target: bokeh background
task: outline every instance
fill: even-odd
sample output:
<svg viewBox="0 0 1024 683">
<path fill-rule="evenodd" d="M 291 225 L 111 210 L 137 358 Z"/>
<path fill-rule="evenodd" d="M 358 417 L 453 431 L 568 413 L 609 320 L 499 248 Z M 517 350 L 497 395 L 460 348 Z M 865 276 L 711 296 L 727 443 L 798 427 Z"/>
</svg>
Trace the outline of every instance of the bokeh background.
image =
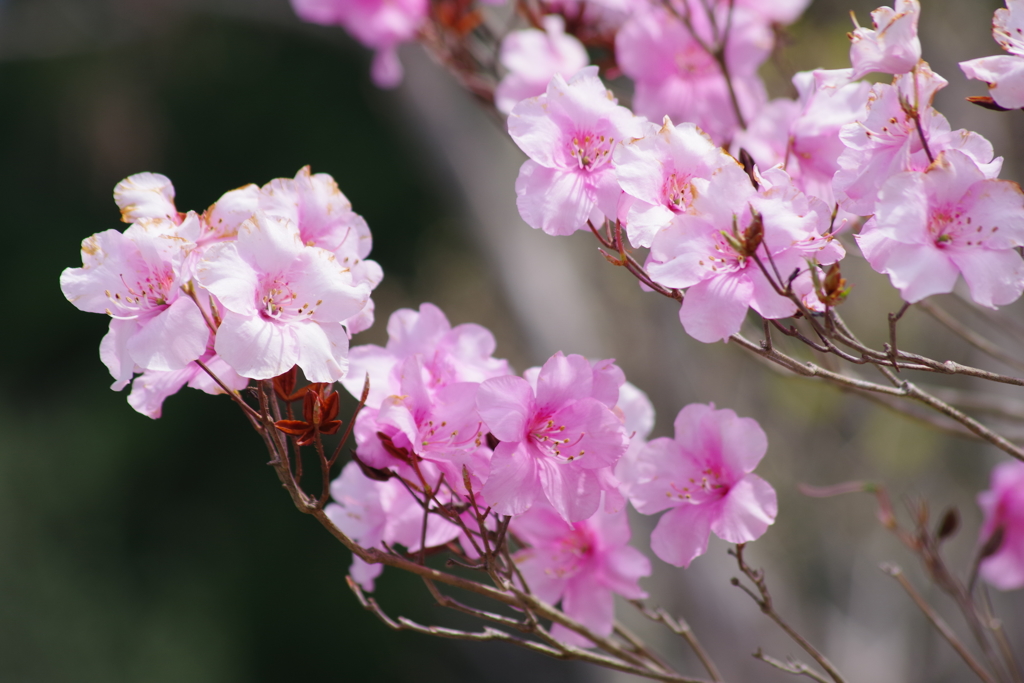
<svg viewBox="0 0 1024 683">
<path fill-rule="evenodd" d="M 374 253 L 387 275 L 375 294 L 379 323 L 353 343 L 383 342 L 386 316 L 399 307 L 434 301 L 457 323 L 476 321 L 495 331 L 499 352 L 521 370 L 560 350 L 617 359 L 631 381 L 649 393 L 660 415 L 655 435 L 665 435 L 682 404 L 711 401 L 762 421 L 772 445 L 760 471 L 780 492 L 780 520 L 749 553 L 767 571 L 779 608 L 854 681 L 961 681 L 970 674 L 877 565 L 886 559 L 901 564 L 956 628 L 963 628 L 946 599 L 927 589 L 914 560 L 875 523 L 873 502 L 865 496 L 813 501 L 798 494 L 796 483 L 828 484 L 856 478 L 885 481 L 897 500 L 927 497 L 935 511 L 958 505 L 965 528 L 948 546 L 952 564 L 963 567 L 974 546 L 979 515 L 973 500 L 1001 456 L 973 442 L 941 435 L 856 397 L 772 372 L 726 345 L 705 346 L 685 337 L 672 303 L 642 293 L 628 276 L 605 263 L 585 234 L 555 240 L 526 228 L 515 211 L 513 182 L 522 157 L 503 133 L 416 45 L 403 51 L 407 80 L 397 91 L 378 91 L 368 81 L 368 54 L 337 30 L 300 24 L 284 0 L 6 0 L 0 3 L 0 191 L 5 212 L 3 361 L 0 385 L 0 681 L 44 683 L 349 681 L 617 681 L 629 678 L 500 646 L 467 645 L 391 631 L 359 607 L 344 584 L 349 554 L 312 521 L 296 512 L 269 469 L 260 443 L 226 399 L 189 392 L 170 398 L 158 422 L 137 414 L 113 391 L 96 349 L 108 321 L 73 309 L 57 288 L 62 268 L 80 265 L 79 242 L 89 234 L 120 225 L 110 190 L 125 175 L 146 170 L 165 173 L 176 183 L 179 207 L 202 209 L 231 187 L 293 175 L 303 164 L 331 174 L 374 231 Z M 713 542 L 708 554 L 685 572 L 658 563 L 646 585 L 657 601 L 690 621 L 731 682 L 787 680 L 749 656 L 758 646 L 777 657 L 799 653 L 727 579 L 735 573 L 723 544 Z M 963 79 L 956 62 L 998 52 L 988 33 L 995 1 L 926 0 L 921 26 L 925 59 L 952 82 L 936 103 L 954 124 L 984 133 L 1006 159 L 1004 178 L 1020 180 L 1023 115 L 985 112 L 962 100 L 984 89 Z M 874 2 L 818 0 L 793 31 L 786 58 L 794 69 L 845 66 L 850 8 L 866 23 Z M 899 306 L 882 279 L 852 257 L 843 272 L 856 286 L 844 313 L 872 343 L 884 340 L 884 313 Z M 389 570 L 379 583 L 378 596 L 389 610 L 434 623 L 462 623 L 433 607 L 419 582 Z M 925 315 L 912 310 L 901 333 L 904 347 L 1008 372 L 948 339 Z M 621 607 L 621 616 L 690 673 L 699 672 L 684 646 Z M 1017 644 L 1024 647 L 1024 602 L 1018 593 L 994 596 Z M 993 390 L 1005 412 L 1020 411 L 1019 389 Z M 953 296 L 943 302 L 975 325 L 986 324 Z M 785 78 L 770 66 L 765 73 L 776 95 L 788 94 Z M 635 518 L 636 545 L 643 548 L 652 520 Z M 1018 354 L 1020 334 L 999 338 Z M 942 382 L 950 388 L 987 389 L 968 382 Z"/>
</svg>

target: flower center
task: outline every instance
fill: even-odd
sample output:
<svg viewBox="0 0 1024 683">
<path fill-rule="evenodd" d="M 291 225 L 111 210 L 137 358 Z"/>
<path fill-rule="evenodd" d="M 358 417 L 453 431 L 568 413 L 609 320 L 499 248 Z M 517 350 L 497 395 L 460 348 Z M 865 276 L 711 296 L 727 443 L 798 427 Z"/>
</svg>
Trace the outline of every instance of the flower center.
<svg viewBox="0 0 1024 683">
<path fill-rule="evenodd" d="M 561 538 L 550 559 L 550 564 L 545 570 L 547 574 L 560 578 L 568 578 L 580 571 L 594 553 L 595 547 L 588 528 L 584 524 L 574 525 L 573 530 Z"/>
<path fill-rule="evenodd" d="M 690 477 L 679 483 L 674 481 L 669 483 L 670 487 L 666 494 L 670 498 L 683 502 L 698 504 L 715 501 L 725 496 L 729 490 L 729 484 L 723 481 L 722 472 L 716 468 L 708 467 L 700 473 L 700 478 Z"/>
<path fill-rule="evenodd" d="M 611 151 L 615 143 L 615 138 L 590 132 L 577 132 L 571 139 L 568 146 L 569 154 L 576 162 L 580 170 L 593 171 L 608 163 L 611 158 Z"/>
<path fill-rule="evenodd" d="M 291 321 L 311 318 L 314 314 L 317 306 L 321 304 L 323 300 L 319 300 L 314 304 L 305 301 L 301 306 L 297 306 L 298 294 L 292 290 L 288 281 L 282 276 L 278 276 L 272 279 L 265 280 L 262 284 L 257 305 L 258 312 L 263 318 L 284 321 Z"/>
<path fill-rule="evenodd" d="M 576 434 L 567 434 L 566 425 L 560 425 L 550 418 L 544 418 L 537 421 L 529 433 L 529 438 L 533 445 L 544 454 L 562 462 L 571 462 L 585 455 L 585 450 L 578 446 L 584 435 L 580 433 Z"/>
<path fill-rule="evenodd" d="M 928 230 L 931 237 L 938 248 L 943 249 L 953 246 L 962 247 L 982 246 L 990 235 L 998 231 L 999 227 L 987 227 L 974 223 L 972 217 L 963 215 L 963 211 L 956 207 L 944 207 L 933 212 L 929 217 Z"/>
<path fill-rule="evenodd" d="M 151 271 L 143 278 L 138 279 L 134 284 L 129 284 L 122 274 L 121 280 L 124 286 L 125 291 L 114 291 L 106 290 L 105 295 L 122 309 L 135 310 L 141 312 L 146 310 L 166 306 L 174 297 L 174 283 L 175 279 L 173 269 L 168 265 L 159 271 Z"/>
<path fill-rule="evenodd" d="M 681 175 L 673 172 L 666 179 L 662 190 L 664 198 L 669 203 L 669 208 L 678 213 L 685 212 L 693 202 L 693 190 L 691 182 L 692 176 L 685 174 Z"/>
</svg>

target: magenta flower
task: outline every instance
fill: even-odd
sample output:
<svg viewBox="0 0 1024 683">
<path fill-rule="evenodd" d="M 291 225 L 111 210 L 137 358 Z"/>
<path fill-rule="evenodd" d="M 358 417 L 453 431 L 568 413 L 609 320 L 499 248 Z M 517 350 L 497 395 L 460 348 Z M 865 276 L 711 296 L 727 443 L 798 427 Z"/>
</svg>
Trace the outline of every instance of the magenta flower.
<svg viewBox="0 0 1024 683">
<path fill-rule="evenodd" d="M 991 488 L 979 494 L 978 501 L 984 516 L 984 522 L 980 534 L 982 540 L 990 539 L 998 530 L 1002 535 L 1002 540 L 994 552 L 980 563 L 980 575 L 989 583 L 1001 590 L 1011 590 L 1024 587 L 1024 464 L 1014 461 L 1000 464 L 992 471 Z"/>
<path fill-rule="evenodd" d="M 1015 182 L 988 179 L 968 155 L 955 150 L 947 150 L 924 172 L 907 172 L 892 176 L 881 189 L 874 216 L 857 236 L 857 241 L 873 269 L 887 275 L 906 301 L 914 303 L 934 294 L 951 292 L 960 274 L 964 275 L 975 303 L 990 307 L 1011 303 L 1024 292 L 1024 262 L 1014 248 L 1024 244 L 1024 194 Z"/>
<path fill-rule="evenodd" d="M 648 271 L 657 282 L 672 288 L 688 288 L 679 313 L 680 320 L 688 334 L 706 343 L 724 340 L 739 331 L 748 309 L 752 308 L 765 318 L 774 319 L 791 316 L 798 310 L 793 302 L 776 291 L 754 259 L 755 254 L 770 273 L 776 269 L 785 277 L 794 272 L 807 269 L 807 259 L 816 258 L 821 264 L 829 264 L 845 256 L 842 246 L 826 233 L 831 221 L 831 210 L 822 200 L 797 192 L 786 172 L 774 167 L 761 176 L 762 192 L 755 195 L 749 181 L 744 185 L 749 200 L 721 204 L 703 215 L 680 215 L 654 239 L 648 261 Z M 760 213 L 760 222 L 754 218 L 751 209 Z"/>
<path fill-rule="evenodd" d="M 600 224 L 606 217 L 615 217 L 621 191 L 616 181 L 611 155 L 623 141 L 642 135 L 641 122 L 626 107 L 619 106 L 597 76 L 597 67 L 586 67 L 567 83 L 561 75 L 554 76 L 541 96 L 525 100 L 516 105 L 508 119 L 508 130 L 515 142 L 530 158 L 522 166 L 516 182 L 517 206 L 526 223 L 551 235 L 568 235 L 587 226 L 588 219 Z"/>
<path fill-rule="evenodd" d="M 683 0 L 697 38 L 677 17 L 660 7 L 638 10 L 616 35 L 616 58 L 624 73 L 636 82 L 634 111 L 656 122 L 667 115 L 675 122 L 692 122 L 709 134 L 716 144 L 725 144 L 739 127 L 727 83 L 718 64 L 705 46 L 714 44 L 714 31 L 703 4 L 692 0 Z M 726 60 L 739 105 L 748 122 L 767 99 L 766 90 L 756 71 L 772 49 L 772 33 L 763 20 L 745 8 L 737 7 L 732 10 L 731 27 L 726 46 Z M 729 10 L 728 3 L 718 3 L 715 9 L 718 26 L 725 26 Z"/>
<path fill-rule="evenodd" d="M 383 482 L 371 480 L 362 473 L 357 463 L 349 462 L 343 469 L 341 475 L 331 483 L 330 490 L 333 501 L 325 509 L 325 513 L 339 529 L 363 547 L 382 549 L 382 544 L 401 544 L 412 553 L 420 549 L 424 510 L 421 505 L 399 480 L 393 479 Z M 432 514 L 427 517 L 426 548 L 442 545 L 456 538 L 460 533 L 460 528 L 439 516 Z M 374 587 L 373 581 L 383 571 L 383 565 L 368 565 L 357 557 L 353 557 L 353 564 L 350 571 L 354 579 L 371 592 Z"/>
<path fill-rule="evenodd" d="M 722 201 L 731 202 L 731 195 L 741 193 L 740 202 L 750 193 L 750 182 L 742 167 L 708 138 L 694 123 L 685 123 L 675 127 L 666 116 L 663 125 L 645 124 L 645 136 L 618 147 L 614 155 L 617 178 L 622 189 L 633 198 L 627 213 L 626 232 L 633 247 L 649 247 L 658 231 L 669 224 L 677 214 L 700 214 L 702 205 Z"/>
<path fill-rule="evenodd" d="M 112 318 L 109 331 L 101 343 L 100 356 L 117 382 L 112 387 L 120 391 L 130 380 L 136 369 L 162 371 L 181 370 L 205 352 L 209 331 L 199 308 L 180 288 L 190 280 L 185 265 L 189 251 L 195 245 L 180 234 L 191 232 L 189 226 L 198 224 L 198 217 L 190 213 L 181 226 L 167 219 L 149 219 L 133 224 L 123 232 L 108 230 L 89 237 L 82 244 L 83 268 L 67 268 L 61 275 L 61 291 L 79 310 L 108 314 Z"/>
<path fill-rule="evenodd" d="M 609 406 L 594 397 L 595 373 L 590 363 L 580 355 L 564 356 L 560 351 L 547 361 L 538 374 L 535 389 L 526 379 L 510 376 L 487 380 L 481 384 L 477 398 L 478 411 L 486 427 L 500 442 L 494 450 L 489 476 L 483 490 L 488 501 L 499 514 L 517 515 L 528 510 L 538 497 L 546 498 L 567 523 L 589 518 L 599 507 L 603 485 L 597 470 L 612 467 L 627 449 L 628 439 L 621 421 Z"/>
<path fill-rule="evenodd" d="M 918 0 L 896 0 L 895 9 L 882 6 L 871 13 L 874 30 L 861 27 L 854 21 L 856 28 L 849 36 L 851 41 L 850 57 L 853 68 L 853 78 L 857 79 L 874 72 L 901 74 L 910 72 L 921 58 L 921 45 L 917 33 L 920 5 Z"/>
<path fill-rule="evenodd" d="M 638 584 L 639 578 L 651 575 L 650 561 L 639 551 L 628 545 L 631 534 L 625 510 L 615 514 L 599 511 L 588 519 L 571 524 L 566 523 L 555 510 L 546 505 L 537 504 L 529 511 L 513 519 L 510 529 L 517 539 L 528 546 L 515 554 L 515 560 L 524 579 L 534 596 L 554 606 L 561 600 L 563 612 L 601 636 L 611 635 L 614 623 L 614 594 L 633 600 L 648 597 Z M 552 627 L 552 635 L 562 641 L 581 647 L 594 647 L 592 642 L 557 624 Z"/>
<path fill-rule="evenodd" d="M 961 68 L 967 77 L 987 82 L 992 97 L 998 105 L 1008 109 L 1024 108 L 1024 0 L 1006 0 L 1006 9 L 1001 8 L 995 11 L 992 31 L 995 41 L 1009 54 L 979 58 L 959 63 Z"/>
<path fill-rule="evenodd" d="M 344 375 L 347 367 L 348 335 L 342 323 L 361 311 L 370 295 L 367 284 L 353 285 L 350 272 L 339 264 L 333 254 L 323 249 L 304 246 L 294 225 L 259 212 L 241 226 L 236 242 L 222 242 L 209 247 L 197 269 L 197 280 L 215 295 L 224 309 L 223 320 L 217 332 L 216 351 L 239 375 L 256 379 L 267 379 L 281 375 L 297 364 L 310 381 L 332 382 Z"/>
<path fill-rule="evenodd" d="M 758 539 L 774 521 L 777 513 L 776 493 L 768 483 L 752 473 L 767 451 L 767 438 L 760 426 L 752 418 L 739 418 L 731 409 L 716 410 L 713 405 L 692 404 L 682 408 L 675 421 L 675 437 L 650 440 L 630 470 L 621 473 L 626 494 L 636 509 L 646 515 L 670 509 L 659 521 L 651 537 L 651 548 L 659 558 L 673 565 L 686 567 L 696 557 L 705 553 L 711 531 L 729 543 L 744 543 Z"/>
<path fill-rule="evenodd" d="M 376 51 L 371 68 L 371 75 L 375 84 L 384 88 L 394 87 L 402 80 L 403 70 L 396 51 L 397 44 L 413 39 L 427 15 L 428 0 L 291 0 L 292 7 L 298 16 L 305 21 L 326 25 L 340 25 L 360 42 Z"/>
<path fill-rule="evenodd" d="M 500 62 L 509 71 L 498 84 L 495 91 L 495 107 L 504 114 L 510 113 L 517 103 L 528 98 L 542 95 L 554 75 L 558 74 L 567 80 L 589 64 L 589 57 L 583 44 L 575 37 L 565 33 L 565 22 L 563 16 L 549 15 L 542 18 L 544 30 L 528 29 L 511 32 L 502 41 L 500 51 Z"/>
</svg>

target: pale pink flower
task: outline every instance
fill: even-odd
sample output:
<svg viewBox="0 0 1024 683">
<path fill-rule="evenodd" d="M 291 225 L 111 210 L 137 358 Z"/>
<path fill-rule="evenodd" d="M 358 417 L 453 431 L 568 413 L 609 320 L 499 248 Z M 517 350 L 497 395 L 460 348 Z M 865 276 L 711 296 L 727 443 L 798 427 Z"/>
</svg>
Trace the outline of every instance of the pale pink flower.
<svg viewBox="0 0 1024 683">
<path fill-rule="evenodd" d="M 854 18 L 855 30 L 848 35 L 851 41 L 850 58 L 853 68 L 853 78 L 858 79 L 869 73 L 878 72 L 901 74 L 910 72 L 921 58 L 921 45 L 917 33 L 917 27 L 920 14 L 919 0 L 896 0 L 895 9 L 882 6 L 871 13 L 874 30 L 859 26 Z"/>
<path fill-rule="evenodd" d="M 82 248 L 83 268 L 67 268 L 61 275 L 61 292 L 80 310 L 108 314 L 112 318 L 109 331 L 101 342 L 100 355 L 116 381 L 112 388 L 119 390 L 129 382 L 136 369 L 163 371 L 181 370 L 205 352 L 209 330 L 200 309 L 181 289 L 190 280 L 184 265 L 193 243 L 179 235 L 200 221 L 195 214 L 189 214 L 180 227 L 167 218 L 144 219 L 132 225 L 123 233 L 111 229 L 83 240 Z"/>
<path fill-rule="evenodd" d="M 537 376 L 535 389 L 527 379 L 511 376 L 490 379 L 481 384 L 477 398 L 478 411 L 487 429 L 500 442 L 494 450 L 489 476 L 483 490 L 490 504 L 501 514 L 516 515 L 527 511 L 538 497 L 546 498 L 568 523 L 589 518 L 599 507 L 603 486 L 597 470 L 613 466 L 626 450 L 628 442 L 622 423 L 607 405 L 594 397 L 595 374 L 590 362 L 578 355 L 565 356 L 559 352 L 545 363 Z"/>
<path fill-rule="evenodd" d="M 946 118 L 930 105 L 935 93 L 948 83 L 922 62 L 912 74 L 898 76 L 892 84 L 876 84 L 869 95 L 867 116 L 862 120 L 843 126 L 839 138 L 846 148 L 838 159 L 839 169 L 833 180 L 834 190 L 844 209 L 856 215 L 874 214 L 879 189 L 892 175 L 906 171 L 924 171 L 931 163 L 923 144 L 921 134 L 922 130 L 933 157 L 948 149 L 956 149 L 968 155 L 989 179 L 996 177 L 1001 170 L 1002 158 L 993 159 L 993 148 L 986 139 L 974 132 L 963 130 L 952 131 Z M 908 110 L 919 113 L 921 132 Z"/>
<path fill-rule="evenodd" d="M 294 179 L 282 178 L 273 180 L 260 189 L 258 196 L 258 208 L 269 214 L 286 219 L 297 227 L 303 244 L 322 248 L 334 254 L 339 264 L 350 271 L 354 285 L 366 284 L 372 291 L 383 278 L 382 268 L 375 261 L 367 259 L 372 247 L 372 237 L 366 221 L 352 210 L 351 204 L 329 174 L 311 174 L 310 167 L 306 166 L 297 173 Z M 373 324 L 373 308 L 371 299 L 360 313 L 345 322 L 351 335 L 367 329 Z"/>
<path fill-rule="evenodd" d="M 979 58 L 959 63 L 960 67 L 968 78 L 984 81 L 988 84 L 991 96 L 997 104 L 1008 109 L 1024 108 L 1024 0 L 1006 0 L 1006 9 L 999 8 L 994 14 L 992 34 L 995 40 L 1009 54 Z"/>
<path fill-rule="evenodd" d="M 291 0 L 292 7 L 298 16 L 305 21 L 326 25 L 341 25 L 362 44 L 377 51 L 370 70 L 375 84 L 385 88 L 394 87 L 402 80 L 403 72 L 396 50 L 398 44 L 414 38 L 427 15 L 428 9 L 428 0 Z"/>
<path fill-rule="evenodd" d="M 998 530 L 1002 535 L 1002 541 L 992 554 L 982 560 L 979 569 L 980 575 L 990 584 L 1001 590 L 1011 590 L 1024 587 L 1024 464 L 1014 461 L 999 464 L 992 472 L 990 489 L 979 494 L 978 503 L 984 515 L 984 522 L 979 535 L 983 542 L 989 540 Z"/>
<path fill-rule="evenodd" d="M 636 12 L 616 35 L 616 58 L 624 73 L 636 82 L 634 109 L 637 113 L 657 122 L 667 115 L 676 123 L 693 122 L 708 134 L 717 145 L 727 142 L 740 126 L 736 115 L 727 83 L 718 64 L 705 47 L 714 44 L 714 32 L 709 18 L 701 3 L 691 0 L 684 1 L 697 37 L 676 17 L 660 6 Z M 740 6 L 733 10 L 726 50 L 726 61 L 739 105 L 745 119 L 750 121 L 767 99 L 765 89 L 756 71 L 769 53 L 773 43 L 772 33 L 762 20 Z M 729 7 L 721 3 L 715 7 L 717 25 L 725 26 Z"/>
<path fill-rule="evenodd" d="M 354 285 L 350 273 L 327 250 L 303 245 L 295 225 L 259 212 L 239 228 L 237 241 L 217 243 L 208 249 L 197 269 L 198 281 L 217 297 L 224 310 L 215 345 L 217 353 L 241 375 L 255 379 L 270 379 L 298 365 L 310 381 L 332 382 L 344 375 L 347 366 L 348 336 L 342 323 L 361 311 L 369 297 L 369 288 L 366 284 Z"/>
<path fill-rule="evenodd" d="M 1015 182 L 988 179 L 971 158 L 958 150 L 947 150 L 924 172 L 905 172 L 890 177 L 880 191 L 875 214 L 856 238 L 872 268 L 887 275 L 906 301 L 913 303 L 932 295 L 952 291 L 960 273 L 965 277 L 974 302 L 991 308 L 1015 301 L 1024 289 L 1024 262 L 1014 248 L 1024 244 L 1024 194 Z"/>
<path fill-rule="evenodd" d="M 646 598 L 648 594 L 639 587 L 639 579 L 651 573 L 650 561 L 638 550 L 628 545 L 631 534 L 625 510 L 612 514 L 600 510 L 588 519 L 571 524 L 564 521 L 554 509 L 545 504 L 537 504 L 531 510 L 513 519 L 509 530 L 527 547 L 516 553 L 514 558 L 532 595 L 554 606 L 561 600 L 563 612 L 601 636 L 611 635 L 614 623 L 614 594 L 633 600 Z M 595 647 L 589 640 L 555 623 L 551 634 L 559 640 L 581 647 Z"/>
<path fill-rule="evenodd" d="M 172 182 L 167 177 L 160 174 L 146 172 L 133 175 L 121 181 L 115 186 L 114 193 L 115 202 L 121 211 L 122 220 L 126 223 L 134 223 L 143 218 L 161 218 L 180 224 L 183 217 L 177 210 L 174 202 L 175 192 Z"/>
<path fill-rule="evenodd" d="M 742 193 L 740 200 L 750 193 L 751 184 L 742 167 L 694 124 L 686 122 L 675 127 L 666 116 L 661 127 L 646 122 L 643 137 L 624 144 L 614 152 L 617 180 L 625 192 L 635 198 L 627 211 L 626 234 L 634 247 L 649 247 L 658 231 L 669 224 L 677 214 L 701 214 L 701 207 L 710 202 L 729 201 L 736 192 Z"/>
<path fill-rule="evenodd" d="M 727 6 L 731 3 L 738 7 L 742 7 L 758 15 L 765 21 L 772 24 L 789 25 L 796 21 L 803 13 L 810 4 L 812 0 L 717 0 L 718 4 Z"/>
<path fill-rule="evenodd" d="M 516 182 L 517 206 L 526 224 L 552 235 L 567 235 L 587 227 L 588 219 L 599 225 L 606 217 L 615 217 L 621 191 L 616 181 L 611 158 L 615 148 L 625 140 L 642 135 L 641 122 L 627 109 L 619 105 L 597 76 L 597 67 L 586 67 L 567 82 L 557 73 L 548 85 L 545 94 L 525 100 L 516 105 L 508 119 L 508 130 L 517 145 L 530 157 L 522 166 Z"/>
<path fill-rule="evenodd" d="M 589 64 L 589 57 L 583 44 L 574 36 L 566 34 L 564 17 L 557 15 L 548 15 L 541 19 L 545 30 L 529 29 L 511 32 L 502 40 L 499 57 L 502 65 L 509 71 L 498 84 L 495 91 L 495 105 L 500 112 L 508 115 L 519 101 L 544 94 L 552 77 L 557 73 L 567 80 Z"/>
<path fill-rule="evenodd" d="M 412 553 L 420 549 L 424 511 L 421 505 L 401 482 L 394 478 L 383 482 L 371 480 L 362 473 L 357 463 L 349 462 L 343 469 L 341 475 L 331 483 L 330 490 L 333 502 L 326 506 L 325 513 L 340 530 L 363 547 L 383 549 L 383 544 L 391 545 L 400 544 Z M 429 514 L 427 523 L 426 548 L 442 545 L 456 538 L 460 532 L 459 528 L 436 514 Z M 383 569 L 382 565 L 368 565 L 355 556 L 350 573 L 366 590 L 373 591 L 373 582 Z"/>
<path fill-rule="evenodd" d="M 774 167 L 760 176 L 761 192 L 755 195 L 749 183 L 747 199 L 728 204 L 721 203 L 703 215 L 680 215 L 654 239 L 647 263 L 648 272 L 656 282 L 672 288 L 688 288 L 680 310 L 680 320 L 688 334 L 706 343 L 724 340 L 738 332 L 749 308 L 753 308 L 764 318 L 773 319 L 791 316 L 798 310 L 791 300 L 777 293 L 753 257 L 757 255 L 764 267 L 775 277 L 775 270 L 783 278 L 807 268 L 807 260 L 812 258 L 823 264 L 833 263 L 844 255 L 843 247 L 826 233 L 830 226 L 832 211 L 822 200 L 799 193 L 786 173 Z M 751 210 L 760 213 L 764 237 L 748 245 L 746 234 L 756 224 Z"/>
<path fill-rule="evenodd" d="M 192 362 L 183 369 L 172 371 L 159 371 L 147 370 L 133 380 L 132 389 L 128 397 L 128 403 L 138 412 L 154 419 L 161 417 L 163 403 L 166 398 L 176 393 L 185 385 L 212 395 L 222 394 L 225 390 L 211 376 L 196 363 Z M 238 391 L 245 388 L 250 380 L 240 376 L 224 361 L 215 352 L 213 346 L 214 338 L 211 334 L 205 353 L 198 359 L 230 389 Z"/>
<path fill-rule="evenodd" d="M 705 553 L 711 531 L 729 543 L 745 543 L 758 539 L 774 521 L 777 513 L 777 499 L 773 487 L 752 472 L 767 451 L 767 436 L 754 419 L 738 417 L 731 409 L 715 410 L 714 405 L 692 404 L 683 408 L 675 419 L 675 437 L 651 440 L 640 454 L 631 470 L 622 473 L 625 493 L 639 512 L 649 514 L 670 509 L 659 521 L 651 537 L 651 548 L 659 558 L 673 565 L 686 567 L 696 557 Z"/>
</svg>

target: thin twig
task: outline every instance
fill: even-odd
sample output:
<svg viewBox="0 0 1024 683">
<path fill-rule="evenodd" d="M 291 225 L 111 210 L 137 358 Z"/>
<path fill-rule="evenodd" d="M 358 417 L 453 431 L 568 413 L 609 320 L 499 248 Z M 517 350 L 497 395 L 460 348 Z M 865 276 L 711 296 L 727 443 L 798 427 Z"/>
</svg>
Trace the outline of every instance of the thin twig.
<svg viewBox="0 0 1024 683">
<path fill-rule="evenodd" d="M 722 681 L 722 677 L 710 656 L 698 640 L 687 622 L 680 618 L 674 618 L 661 608 L 651 609 L 647 607 L 639 600 L 628 601 L 643 615 L 651 620 L 664 625 L 670 630 L 684 639 L 701 662 L 713 681 Z"/>
<path fill-rule="evenodd" d="M 797 660 L 789 659 L 786 663 L 764 654 L 759 648 L 752 656 L 782 671 L 796 675 L 803 675 L 821 683 L 829 683 L 829 680 L 806 664 Z"/>
</svg>

